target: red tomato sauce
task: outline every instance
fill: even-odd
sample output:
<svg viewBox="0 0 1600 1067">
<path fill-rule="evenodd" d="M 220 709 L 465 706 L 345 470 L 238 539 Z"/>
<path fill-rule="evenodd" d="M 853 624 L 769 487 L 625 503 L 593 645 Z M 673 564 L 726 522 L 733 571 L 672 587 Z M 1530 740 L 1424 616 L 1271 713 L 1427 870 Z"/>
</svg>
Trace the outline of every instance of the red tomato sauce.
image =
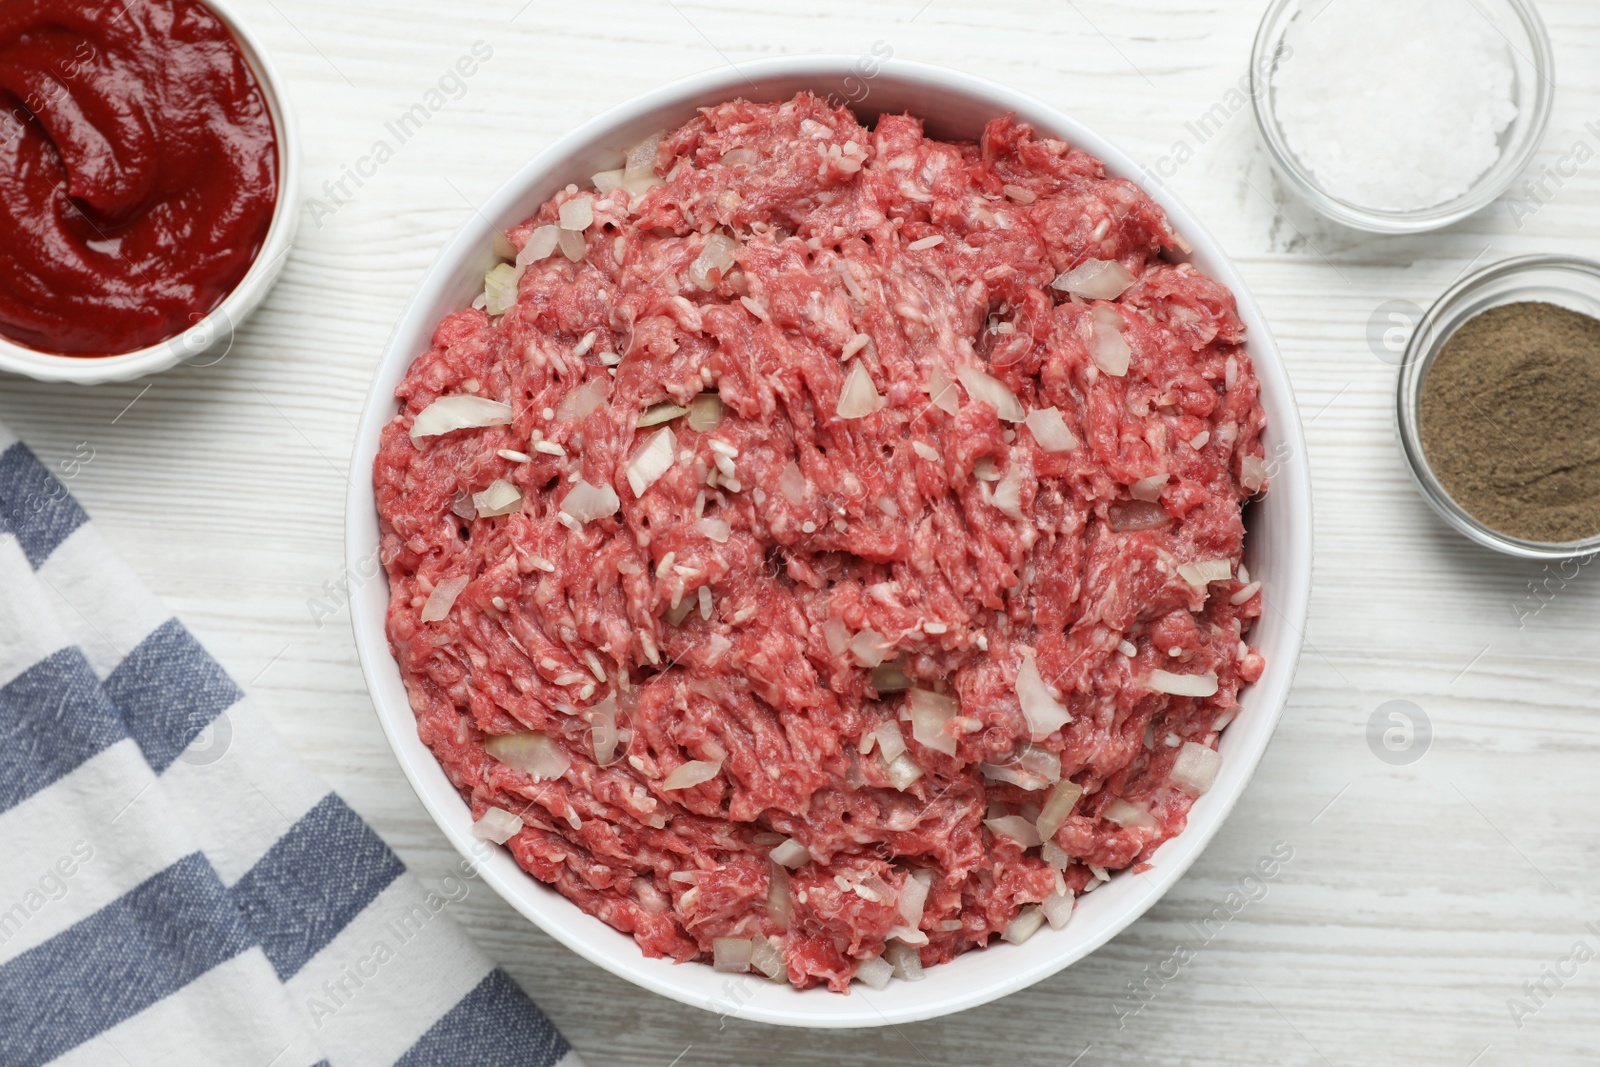
<svg viewBox="0 0 1600 1067">
<path fill-rule="evenodd" d="M 244 277 L 266 239 L 279 191 L 275 128 L 262 89 L 225 23 L 194 0 L 141 0 L 128 6 L 76 0 L 9 0 L 0 7 L 0 278 L 0 334 L 34 349 L 76 356 L 116 355 L 157 344 L 186 330 L 211 312 Z"/>
</svg>

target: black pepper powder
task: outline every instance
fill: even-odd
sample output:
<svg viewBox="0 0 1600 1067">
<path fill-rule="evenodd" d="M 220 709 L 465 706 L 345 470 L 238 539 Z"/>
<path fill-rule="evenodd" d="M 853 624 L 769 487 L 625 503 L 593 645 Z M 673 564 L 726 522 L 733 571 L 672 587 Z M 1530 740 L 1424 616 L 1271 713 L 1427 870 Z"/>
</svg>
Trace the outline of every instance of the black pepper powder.
<svg viewBox="0 0 1600 1067">
<path fill-rule="evenodd" d="M 1423 451 L 1439 482 L 1460 507 L 1499 533 L 1530 541 L 1562 544 L 1600 535 L 1600 320 L 1549 303 L 1519 302 L 1489 309 L 1468 320 L 1449 338 L 1429 368 L 1421 385 L 1419 429 Z"/>
</svg>

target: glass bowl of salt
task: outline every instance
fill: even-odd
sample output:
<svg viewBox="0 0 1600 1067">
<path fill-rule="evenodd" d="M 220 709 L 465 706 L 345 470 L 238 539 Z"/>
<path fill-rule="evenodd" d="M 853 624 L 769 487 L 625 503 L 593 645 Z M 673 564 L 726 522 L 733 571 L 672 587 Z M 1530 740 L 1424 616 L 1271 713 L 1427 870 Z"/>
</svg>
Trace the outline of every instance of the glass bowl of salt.
<svg viewBox="0 0 1600 1067">
<path fill-rule="evenodd" d="M 1251 62 L 1252 99 L 1257 122 L 1276 166 L 1287 182 L 1325 216 L 1356 229 L 1389 234 L 1416 233 L 1446 227 L 1488 206 L 1510 187 L 1535 154 L 1548 122 L 1554 93 L 1552 49 L 1548 31 L 1528 0 L 1274 0 L 1260 25 Z"/>
</svg>

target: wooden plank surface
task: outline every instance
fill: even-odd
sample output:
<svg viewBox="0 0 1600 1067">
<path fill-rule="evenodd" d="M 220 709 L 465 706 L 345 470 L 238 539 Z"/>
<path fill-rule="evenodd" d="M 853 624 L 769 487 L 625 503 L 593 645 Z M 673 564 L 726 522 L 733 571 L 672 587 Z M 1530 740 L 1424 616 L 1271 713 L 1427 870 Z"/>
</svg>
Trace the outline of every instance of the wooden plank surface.
<svg viewBox="0 0 1600 1067">
<path fill-rule="evenodd" d="M 1600 1041 L 1600 960 L 1566 966 L 1578 942 L 1599 955 L 1600 793 L 1600 674 L 1594 638 L 1600 569 L 1545 583 L 1541 566 L 1502 561 L 1447 532 L 1410 488 L 1390 414 L 1396 371 L 1369 350 L 1366 324 L 1379 304 L 1398 297 L 1426 305 L 1469 264 L 1527 252 L 1599 253 L 1600 161 L 1592 162 L 1520 227 L 1505 202 L 1443 233 L 1414 238 L 1368 238 L 1313 219 L 1274 179 L 1247 111 L 1200 144 L 1187 127 L 1239 82 L 1264 0 L 860 1 L 777 6 L 724 0 L 557 5 L 519 0 L 235 0 L 290 79 L 303 130 L 306 194 L 320 196 L 478 40 L 495 50 L 467 86 L 333 212 L 308 210 L 281 284 L 220 364 L 92 390 L 0 379 L 0 416 L 53 465 L 85 441 L 95 455 L 70 481 L 111 542 L 258 698 L 290 743 L 370 820 L 423 879 L 440 877 L 455 860 L 393 763 L 366 697 L 345 615 L 319 619 L 313 603 L 342 581 L 341 526 L 353 427 L 380 349 L 426 265 L 468 214 L 526 158 L 581 120 L 675 76 L 766 55 L 891 47 L 895 55 L 954 66 L 1006 82 L 1071 110 L 1151 166 L 1185 139 L 1197 154 L 1169 179 L 1238 260 L 1277 332 L 1307 421 L 1316 492 L 1318 555 L 1308 647 L 1279 734 L 1237 811 L 1193 871 L 1145 918 L 1088 960 L 1021 994 L 953 1018 L 881 1031 L 809 1034 L 726 1020 L 641 992 L 568 953 L 481 887 L 454 909 L 456 918 L 531 992 L 592 1064 L 1229 1064 L 1589 1064 Z M 1540 0 L 1557 45 L 1560 93 L 1540 162 L 1555 162 L 1600 118 L 1600 8 L 1590 0 Z M 1432 748 L 1414 764 L 1391 767 L 1368 748 L 1368 717 L 1389 700 L 1411 700 L 1432 720 Z M 1191 928 L 1279 841 L 1295 854 L 1263 892 L 1204 944 Z M 1128 985 L 1177 970 L 1134 1015 Z M 1180 943 L 1195 951 L 1186 964 L 1162 967 Z"/>
</svg>

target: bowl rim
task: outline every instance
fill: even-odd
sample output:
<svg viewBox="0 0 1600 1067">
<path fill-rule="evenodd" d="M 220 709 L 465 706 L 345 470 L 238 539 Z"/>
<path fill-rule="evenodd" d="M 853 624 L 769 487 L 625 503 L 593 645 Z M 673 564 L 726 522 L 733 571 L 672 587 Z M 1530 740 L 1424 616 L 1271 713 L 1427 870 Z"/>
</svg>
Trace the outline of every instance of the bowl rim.
<svg viewBox="0 0 1600 1067">
<path fill-rule="evenodd" d="M 1531 541 L 1500 532 L 1482 522 L 1455 501 L 1437 477 L 1421 444 L 1420 403 L 1422 387 L 1434 360 L 1457 330 L 1484 309 L 1457 317 L 1458 308 L 1486 286 L 1521 274 L 1544 271 L 1561 271 L 1584 275 L 1600 287 L 1600 263 L 1584 257 L 1561 254 L 1535 254 L 1507 258 L 1479 269 L 1458 280 L 1438 298 L 1420 320 L 1407 343 L 1396 384 L 1395 416 L 1398 436 L 1411 478 L 1426 502 L 1453 529 L 1479 545 L 1518 559 L 1554 562 L 1600 553 L 1600 534 L 1574 542 L 1559 543 Z"/>
<path fill-rule="evenodd" d="M 1538 83 L 1531 126 L 1520 113 L 1514 123 L 1521 128 L 1520 143 L 1502 177 L 1490 182 L 1480 180 L 1459 197 L 1427 209 L 1403 211 L 1370 208 L 1332 196 L 1321 188 L 1289 147 L 1277 121 L 1271 100 L 1270 72 L 1273 58 L 1288 26 L 1280 24 L 1291 8 L 1305 4 L 1308 0 L 1273 0 L 1260 22 L 1252 46 L 1249 73 L 1253 116 L 1274 166 L 1313 207 L 1332 220 L 1363 231 L 1390 235 L 1417 234 L 1444 228 L 1485 209 L 1507 191 L 1521 175 L 1540 149 L 1553 111 L 1555 84 L 1554 48 L 1548 29 L 1531 0 L 1503 0 L 1517 17 L 1533 47 L 1532 66 Z"/>
<path fill-rule="evenodd" d="M 44 381 L 92 385 L 130 380 L 171 368 L 231 340 L 233 331 L 260 305 L 282 272 L 298 226 L 300 211 L 300 150 L 298 122 L 283 79 L 264 44 L 230 6 L 232 0 L 198 0 L 225 23 L 257 79 L 273 120 L 278 160 L 278 194 L 266 237 L 245 275 L 216 308 L 197 324 L 156 344 L 126 353 L 106 356 L 77 356 L 40 351 L 0 336 L 0 370 Z M 199 365 L 210 366 L 221 358 L 209 358 Z"/>
<path fill-rule="evenodd" d="M 857 72 L 857 55 L 822 54 L 767 58 L 694 74 L 646 92 L 577 126 L 536 154 L 468 219 L 425 271 L 374 369 L 374 379 L 354 441 L 346 520 L 346 562 L 352 621 L 361 667 L 382 729 L 418 799 L 458 853 L 510 905 L 563 945 L 622 979 L 690 1006 L 769 1024 L 818 1028 L 876 1027 L 933 1018 L 985 1004 L 1050 976 L 1101 946 L 1145 912 L 1178 879 L 1210 841 L 1247 785 L 1281 717 L 1302 646 L 1310 594 L 1313 546 L 1309 464 L 1300 419 L 1284 363 L 1254 297 L 1233 263 L 1190 211 L 1131 157 L 1069 115 L 1029 95 L 963 72 L 894 58 L 883 60 L 878 74 L 930 95 L 981 105 L 989 116 L 1010 112 L 1099 156 L 1110 172 L 1140 183 L 1167 211 L 1175 227 L 1209 261 L 1206 269 L 1232 290 L 1249 333 L 1250 352 L 1265 396 L 1271 392 L 1270 431 L 1281 440 L 1283 477 L 1274 479 L 1278 494 L 1286 496 L 1281 579 L 1274 579 L 1276 602 L 1270 602 L 1282 651 L 1251 690 L 1256 705 L 1248 729 L 1242 717 L 1226 734 L 1239 749 L 1224 761 L 1224 778 L 1192 808 L 1187 829 L 1160 846 L 1152 869 L 1129 878 L 1111 913 L 1091 934 L 985 985 L 881 1008 L 857 987 L 851 997 L 775 986 L 744 1001 L 706 996 L 709 979 L 685 978 L 682 967 L 647 958 L 633 943 L 523 871 L 501 848 L 488 849 L 470 834 L 471 814 L 431 753 L 421 742 L 386 635 L 387 583 L 377 559 L 377 521 L 371 472 L 380 432 L 397 410 L 385 375 L 402 373 L 424 349 L 438 319 L 428 309 L 446 289 L 449 275 L 482 260 L 495 221 L 513 210 L 519 197 L 567 165 L 594 139 L 669 107 L 691 114 L 695 100 L 739 98 L 758 79 L 804 78 L 816 85 Z M 1029 946 L 992 945 L 982 953 L 967 953 L 945 967 L 998 951 Z"/>
</svg>

